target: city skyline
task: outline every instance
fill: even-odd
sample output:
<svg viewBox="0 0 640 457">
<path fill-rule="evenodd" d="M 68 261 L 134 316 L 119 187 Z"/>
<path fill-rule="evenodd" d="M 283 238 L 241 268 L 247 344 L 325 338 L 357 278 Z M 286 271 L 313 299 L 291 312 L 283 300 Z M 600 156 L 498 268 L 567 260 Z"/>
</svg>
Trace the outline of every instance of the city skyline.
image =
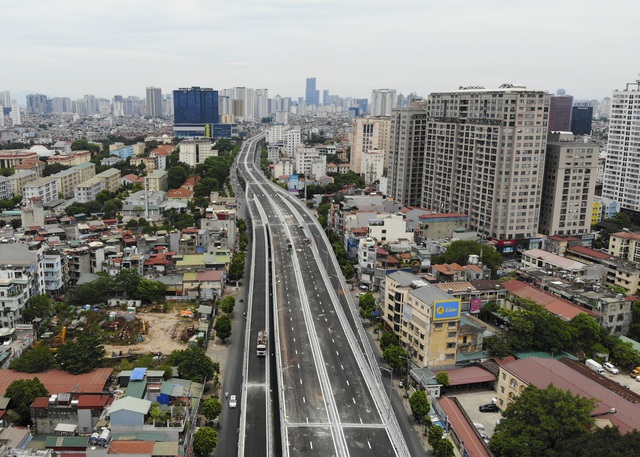
<svg viewBox="0 0 640 457">
<path fill-rule="evenodd" d="M 57 5 L 38 0 L 22 4 L 13 4 L 5 13 L 5 25 L 0 34 L 10 44 L 2 64 L 6 70 L 0 77 L 0 89 L 13 92 L 22 106 L 22 94 L 41 93 L 51 97 L 79 98 L 88 93 L 107 98 L 117 95 L 145 97 L 145 87 L 156 86 L 165 94 L 182 87 L 200 86 L 220 89 L 239 86 L 268 89 L 271 96 L 305 97 L 305 79 L 317 77 L 317 89 L 344 97 L 369 98 L 373 89 L 390 88 L 407 95 L 413 92 L 424 97 L 435 91 L 456 90 L 459 86 L 478 85 L 493 89 L 503 83 L 525 84 L 529 89 L 553 92 L 562 87 L 576 99 L 602 99 L 636 78 L 640 53 L 636 45 L 640 31 L 633 23 L 640 13 L 640 3 L 624 0 L 615 6 L 625 14 L 615 15 L 608 4 L 572 1 L 557 3 L 545 1 L 524 5 L 498 1 L 443 4 L 403 0 L 390 9 L 387 2 L 352 0 L 348 2 L 291 2 L 287 0 L 229 2 L 123 2 L 114 0 L 91 6 L 72 0 Z M 202 59 L 207 43 L 216 43 L 215 52 Z"/>
</svg>

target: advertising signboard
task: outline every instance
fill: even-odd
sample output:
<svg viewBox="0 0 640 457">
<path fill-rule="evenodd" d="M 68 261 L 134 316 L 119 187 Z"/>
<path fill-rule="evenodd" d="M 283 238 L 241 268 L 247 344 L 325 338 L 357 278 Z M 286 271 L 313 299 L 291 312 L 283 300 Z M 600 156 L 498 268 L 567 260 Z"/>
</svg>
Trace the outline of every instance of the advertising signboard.
<svg viewBox="0 0 640 457">
<path fill-rule="evenodd" d="M 482 300 L 479 298 L 472 298 L 470 301 L 470 313 L 476 313 L 480 312 Z"/>
<path fill-rule="evenodd" d="M 461 304 L 460 300 L 442 300 L 440 301 L 435 301 L 434 304 L 435 313 L 434 314 L 434 320 L 452 319 L 459 318 L 461 309 Z"/>
</svg>

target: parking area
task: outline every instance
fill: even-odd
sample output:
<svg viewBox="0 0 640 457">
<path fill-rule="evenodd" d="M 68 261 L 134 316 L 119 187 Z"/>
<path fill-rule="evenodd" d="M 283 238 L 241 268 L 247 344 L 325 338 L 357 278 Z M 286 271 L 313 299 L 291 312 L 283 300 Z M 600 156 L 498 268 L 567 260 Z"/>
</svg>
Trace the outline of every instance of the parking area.
<svg viewBox="0 0 640 457">
<path fill-rule="evenodd" d="M 496 394 L 494 391 L 487 391 L 485 392 L 475 392 L 467 394 L 457 394 L 456 397 L 469 417 L 471 418 L 472 422 L 484 425 L 484 432 L 488 435 L 489 439 L 493 434 L 496 423 L 497 420 L 501 418 L 501 412 L 479 412 L 479 406 L 490 403 Z"/>
<path fill-rule="evenodd" d="M 635 393 L 640 395 L 640 382 L 630 376 L 628 372 L 622 372 L 618 374 L 613 374 L 607 371 L 605 371 L 602 375 L 628 388 Z"/>
</svg>

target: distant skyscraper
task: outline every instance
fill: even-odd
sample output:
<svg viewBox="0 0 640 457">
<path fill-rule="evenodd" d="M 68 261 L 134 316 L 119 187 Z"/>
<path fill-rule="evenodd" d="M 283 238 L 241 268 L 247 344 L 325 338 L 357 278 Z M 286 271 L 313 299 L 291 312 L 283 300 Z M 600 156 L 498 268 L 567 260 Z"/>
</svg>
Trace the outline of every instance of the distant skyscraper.
<svg viewBox="0 0 640 457">
<path fill-rule="evenodd" d="M 371 116 L 390 116 L 392 109 L 396 108 L 397 98 L 397 93 L 395 89 L 375 89 L 372 91 L 371 104 Z"/>
<path fill-rule="evenodd" d="M 619 202 L 621 208 L 630 212 L 636 224 L 640 216 L 640 80 L 633 83 L 627 83 L 625 90 L 616 90 L 613 94 L 608 135 L 607 156 L 604 177 L 602 196 Z"/>
<path fill-rule="evenodd" d="M 268 89 L 255 89 L 255 116 L 258 120 L 268 116 L 270 113 L 269 108 Z"/>
<path fill-rule="evenodd" d="M 162 95 L 161 88 L 152 86 L 146 88 L 146 114 L 151 117 L 161 117 L 163 113 L 162 106 Z"/>
<path fill-rule="evenodd" d="M 550 96 L 549 114 L 548 131 L 560 131 L 569 132 L 571 128 L 571 119 L 573 103 L 573 96 L 567 95 Z"/>
<path fill-rule="evenodd" d="M 21 125 L 21 115 L 20 108 L 16 100 L 14 99 L 12 100 L 11 101 L 11 108 L 10 117 L 14 126 Z"/>
<path fill-rule="evenodd" d="M 571 132 L 575 135 L 590 135 L 591 133 L 593 116 L 593 107 L 589 106 L 582 107 L 574 106 L 572 109 Z"/>
<path fill-rule="evenodd" d="M 11 106 L 11 100 L 10 91 L 4 91 L 0 92 L 0 105 L 1 105 L 6 108 Z"/>
<path fill-rule="evenodd" d="M 601 110 L 600 115 L 606 117 L 606 118 L 610 118 L 611 114 L 611 105 L 612 101 L 610 97 L 606 97 L 602 100 L 601 105 Z"/>
<path fill-rule="evenodd" d="M 174 109 L 174 132 L 177 137 L 208 137 L 212 136 L 212 124 L 218 123 L 219 116 L 218 99 L 218 92 L 210 88 L 190 87 L 192 88 L 183 88 L 173 91 Z"/>
<path fill-rule="evenodd" d="M 325 90 L 327 89 L 323 90 L 323 97 L 322 104 L 324 105 L 328 105 L 330 102 L 330 95 L 329 90 Z"/>
<path fill-rule="evenodd" d="M 306 78 L 306 84 L 305 101 L 307 106 L 318 106 L 319 102 L 319 92 L 316 88 L 316 77 Z"/>
<path fill-rule="evenodd" d="M 27 108 L 27 113 L 30 115 L 35 115 L 48 114 L 51 112 L 50 105 L 46 95 L 40 94 L 30 94 L 26 96 Z"/>
</svg>

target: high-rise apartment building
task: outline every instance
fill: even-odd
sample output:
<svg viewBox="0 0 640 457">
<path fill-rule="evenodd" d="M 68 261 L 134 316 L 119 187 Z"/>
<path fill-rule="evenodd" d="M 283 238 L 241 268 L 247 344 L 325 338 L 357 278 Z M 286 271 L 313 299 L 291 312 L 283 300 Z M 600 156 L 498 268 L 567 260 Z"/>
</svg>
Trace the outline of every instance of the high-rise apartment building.
<svg viewBox="0 0 640 457">
<path fill-rule="evenodd" d="M 40 94 L 30 94 L 26 96 L 27 108 L 27 113 L 30 115 L 35 115 L 48 114 L 51 112 L 51 108 L 50 101 L 48 100 L 46 95 Z"/>
<path fill-rule="evenodd" d="M 544 169 L 544 175 L 539 227 L 540 233 L 548 235 L 570 235 L 586 233 L 590 231 L 597 172 L 599 149 L 597 144 L 576 142 L 573 134 L 566 132 L 551 132 L 548 136 Z"/>
<path fill-rule="evenodd" d="M 628 83 L 625 89 L 613 93 L 608 135 L 607 156 L 605 167 L 602 196 L 619 202 L 620 208 L 629 212 L 634 220 L 640 219 L 640 80 L 633 83 Z"/>
<path fill-rule="evenodd" d="M 355 173 L 359 174 L 364 173 L 362 166 L 362 159 L 364 154 L 370 151 L 383 151 L 385 158 L 383 166 L 386 169 L 389 148 L 389 144 L 391 121 L 389 117 L 380 117 L 378 118 L 354 118 L 352 122 L 352 130 L 350 136 L 351 153 L 350 158 L 350 169 Z"/>
<path fill-rule="evenodd" d="M 427 111 L 424 103 L 417 103 L 410 107 L 394 109 L 390 118 L 391 120 L 389 146 L 388 173 L 389 182 L 388 193 L 398 203 L 405 206 L 420 206 L 422 199 L 425 147 L 427 131 Z"/>
<path fill-rule="evenodd" d="M 151 117 L 161 117 L 163 113 L 163 100 L 162 95 L 161 88 L 152 86 L 146 88 L 146 114 Z"/>
<path fill-rule="evenodd" d="M 268 89 L 264 88 L 265 89 L 255 89 L 255 111 L 254 115 L 257 119 L 261 119 L 268 116 L 270 114 L 269 107 L 268 93 Z"/>
<path fill-rule="evenodd" d="M 208 137 L 212 136 L 212 125 L 218 122 L 219 115 L 218 110 L 218 92 L 210 88 L 190 87 L 192 88 L 183 88 L 173 91 L 174 109 L 174 134 L 179 137 Z"/>
<path fill-rule="evenodd" d="M 592 128 L 593 112 L 594 108 L 591 106 L 575 106 L 572 108 L 571 127 L 571 132 L 575 135 L 590 135 Z"/>
<path fill-rule="evenodd" d="M 16 100 L 14 99 L 12 100 L 11 101 L 11 108 L 10 117 L 12 121 L 12 124 L 15 126 L 21 125 L 21 113 L 20 108 Z"/>
<path fill-rule="evenodd" d="M 306 82 L 305 101 L 307 106 L 318 106 L 319 102 L 319 92 L 316 88 L 316 77 L 306 78 Z"/>
<path fill-rule="evenodd" d="M 396 108 L 397 100 L 397 91 L 394 89 L 375 89 L 372 91 L 371 104 L 371 116 L 390 116 L 392 109 Z"/>
<path fill-rule="evenodd" d="M 405 134 L 409 141 L 420 142 L 424 137 L 422 200 L 420 206 L 440 212 L 457 212 L 469 215 L 468 228 L 497 240 L 499 252 L 511 252 L 515 245 L 524 249 L 529 249 L 529 240 L 537 237 L 547 135 L 549 103 L 549 95 L 542 91 L 527 90 L 524 86 L 506 84 L 497 89 L 471 87 L 449 92 L 432 93 L 429 97 L 425 113 L 424 134 L 409 132 Z M 404 167 L 413 172 L 413 161 L 406 161 Z M 417 150 L 421 144 L 415 144 Z"/>
<path fill-rule="evenodd" d="M 573 96 L 565 95 L 556 95 L 550 97 L 548 129 L 550 131 L 560 131 L 569 132 L 571 128 L 571 119 L 573 103 Z"/>
<path fill-rule="evenodd" d="M 11 98 L 10 91 L 0 91 L 0 104 L 4 107 L 10 107 L 11 105 Z"/>
</svg>

